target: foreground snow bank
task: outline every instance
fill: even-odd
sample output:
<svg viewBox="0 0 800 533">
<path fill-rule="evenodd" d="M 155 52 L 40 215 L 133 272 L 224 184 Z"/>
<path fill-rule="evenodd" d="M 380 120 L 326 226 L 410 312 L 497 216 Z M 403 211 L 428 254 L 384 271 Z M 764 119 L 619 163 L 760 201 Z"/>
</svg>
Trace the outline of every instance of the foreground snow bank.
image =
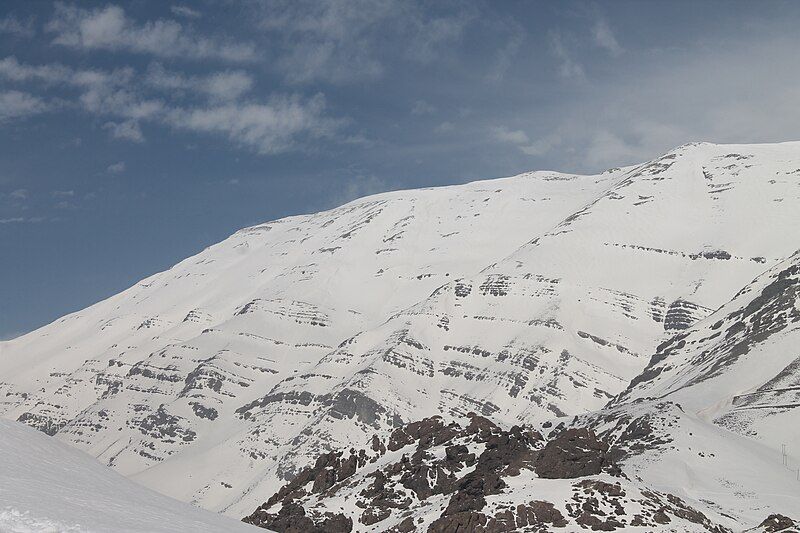
<svg viewBox="0 0 800 533">
<path fill-rule="evenodd" d="M 0 530 L 18 533 L 82 533 L 88 531 L 77 524 L 68 524 L 63 522 L 46 519 L 40 519 L 33 516 L 27 511 L 22 511 L 12 508 L 8 508 L 0 512 Z"/>
<path fill-rule="evenodd" d="M 256 530 L 233 519 L 214 514 L 164 496 L 138 485 L 99 463 L 91 457 L 20 423 L 0 419 L 0 531 L 4 533 L 90 533 L 112 532 L 118 533 L 237 532 Z"/>
</svg>

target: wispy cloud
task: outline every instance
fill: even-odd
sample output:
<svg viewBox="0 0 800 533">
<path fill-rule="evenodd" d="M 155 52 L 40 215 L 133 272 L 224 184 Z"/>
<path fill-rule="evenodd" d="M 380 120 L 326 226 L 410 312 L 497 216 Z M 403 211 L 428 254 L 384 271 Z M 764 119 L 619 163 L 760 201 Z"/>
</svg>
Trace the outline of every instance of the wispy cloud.
<svg viewBox="0 0 800 533">
<path fill-rule="evenodd" d="M 44 217 L 12 217 L 8 218 L 0 218 L 0 225 L 11 224 L 36 223 L 42 222 L 46 220 Z"/>
<path fill-rule="evenodd" d="M 504 143 L 512 144 L 525 154 L 533 156 L 538 156 L 543 155 L 551 150 L 556 145 L 560 142 L 560 137 L 556 135 L 552 135 L 531 141 L 527 133 L 521 130 L 511 130 L 503 126 L 491 128 L 491 133 L 494 140 Z"/>
<path fill-rule="evenodd" d="M 738 35 L 735 41 L 725 41 L 724 45 L 699 47 L 694 43 L 686 43 L 687 48 L 677 51 L 640 52 L 631 48 L 625 50 L 626 66 L 617 70 L 622 76 L 600 78 L 576 91 L 575 98 L 563 102 L 544 123 L 531 115 L 528 120 L 558 134 L 559 140 L 552 150 L 553 165 L 583 171 L 599 171 L 605 168 L 644 161 L 688 141 L 732 142 L 774 142 L 798 139 L 797 125 L 800 121 L 800 71 L 783 67 L 791 63 L 798 39 L 794 36 L 757 33 L 757 37 Z M 636 78 L 636 84 L 626 82 Z"/>
<path fill-rule="evenodd" d="M 516 144 L 521 144 L 528 143 L 529 139 L 526 133 L 521 130 L 511 130 L 503 126 L 492 128 L 492 134 L 495 139 L 501 142 Z"/>
<path fill-rule="evenodd" d="M 113 164 L 109 165 L 106 170 L 110 173 L 113 174 L 119 174 L 125 171 L 126 167 L 126 163 L 121 161 Z"/>
<path fill-rule="evenodd" d="M 200 12 L 187 6 L 183 5 L 175 5 L 170 8 L 171 12 L 177 16 L 192 19 L 196 19 L 201 17 L 202 15 Z"/>
<path fill-rule="evenodd" d="M 386 0 L 357 0 L 353 2 L 319 1 L 300 0 L 295 2 L 269 0 L 263 4 L 264 12 L 262 27 L 276 36 L 284 44 L 279 64 L 289 80 L 296 83 L 311 81 L 319 79 L 332 82 L 343 82 L 378 78 L 383 72 L 383 67 L 370 43 L 377 26 L 394 11 L 394 2 Z"/>
<path fill-rule="evenodd" d="M 13 191 L 8 195 L 13 199 L 20 200 L 24 200 L 28 198 L 29 194 L 28 190 L 24 189 L 18 189 Z"/>
<path fill-rule="evenodd" d="M 502 81 L 510 67 L 514 58 L 518 52 L 524 41 L 525 35 L 521 27 L 514 25 L 512 29 L 509 37 L 504 46 L 501 47 L 497 53 L 495 61 L 487 77 L 492 83 L 498 83 Z"/>
<path fill-rule="evenodd" d="M 424 100 L 416 100 L 413 104 L 411 110 L 412 115 L 425 115 L 434 113 L 436 111 L 436 107 Z"/>
<path fill-rule="evenodd" d="M 42 113 L 50 107 L 48 103 L 42 98 L 20 91 L 12 90 L 10 91 L 0 92 L 0 123 L 4 122 L 8 120 L 20 118 Z"/>
<path fill-rule="evenodd" d="M 199 77 L 168 71 L 158 64 L 151 65 L 144 79 L 148 87 L 169 91 L 173 99 L 177 90 L 195 91 L 212 97 L 207 105 L 187 104 L 181 101 L 173 102 L 144 95 L 133 69 L 118 69 L 114 71 L 76 70 L 57 64 L 34 66 L 19 63 L 14 57 L 0 60 L 0 76 L 15 81 L 39 81 L 51 84 L 66 84 L 80 89 L 79 103 L 87 111 L 97 115 L 124 119 L 107 121 L 103 126 L 114 138 L 140 142 L 144 140 L 140 125 L 140 121 L 151 121 L 174 128 L 197 133 L 213 133 L 225 135 L 233 142 L 262 154 L 273 154 L 292 149 L 300 138 L 314 138 L 331 137 L 345 122 L 327 117 L 324 97 L 320 94 L 307 99 L 297 96 L 274 95 L 265 102 L 241 102 L 235 100 L 254 85 L 250 76 L 240 71 L 227 71 Z M 45 111 L 45 103 L 41 100 L 15 91 L 8 96 L 7 116 Z M 111 173 L 123 171 L 124 167 L 108 168 Z M 3 101 L 0 95 L 0 111 Z"/>
<path fill-rule="evenodd" d="M 78 102 L 83 109 L 92 114 L 109 118 L 102 127 L 114 138 L 136 142 L 144 141 L 140 123 L 146 121 L 189 132 L 222 134 L 236 144 L 263 154 L 273 154 L 296 148 L 300 139 L 334 138 L 335 134 L 347 121 L 328 116 L 324 97 L 321 93 L 307 99 L 297 95 L 273 95 L 265 101 L 241 101 L 242 95 L 251 89 L 254 80 L 242 71 L 225 71 L 203 76 L 190 76 L 167 70 L 159 64 L 152 64 L 144 77 L 136 76 L 134 69 L 124 68 L 112 71 L 90 70 L 76 70 L 57 64 L 35 66 L 21 63 L 13 57 L 0 60 L 0 78 L 21 82 L 36 81 L 73 87 L 79 90 Z M 12 116 L 12 104 L 16 104 L 16 116 L 45 111 L 45 101 L 32 96 L 25 100 L 24 93 L 17 92 L 9 96 L 7 116 Z M 190 96 L 204 94 L 206 103 L 199 103 Z M 164 95 L 153 95 L 153 90 Z"/>
<path fill-rule="evenodd" d="M 165 58 L 216 59 L 235 62 L 252 61 L 258 56 L 253 44 L 200 36 L 176 21 L 163 19 L 139 23 L 127 17 L 123 8 L 113 5 L 91 10 L 72 5 L 57 3 L 52 17 L 44 29 L 54 35 L 53 43 L 77 49 L 102 49 L 143 53 Z"/>
<path fill-rule="evenodd" d="M 144 142 L 144 137 L 139 124 L 136 120 L 126 120 L 121 122 L 115 122 L 111 121 L 107 122 L 103 125 L 103 129 L 108 130 L 112 138 L 121 140 L 125 140 L 137 143 Z"/>
<path fill-rule="evenodd" d="M 32 17 L 22 20 L 16 17 L 11 13 L 0 20 L 0 33 L 10 34 L 18 37 L 29 38 L 34 37 L 36 33 L 34 26 L 34 20 Z"/>
<path fill-rule="evenodd" d="M 585 73 L 582 65 L 575 59 L 565 43 L 565 37 L 559 32 L 553 31 L 549 34 L 550 50 L 558 62 L 558 73 L 560 77 L 567 79 L 576 79 L 581 80 L 585 78 Z"/>
<path fill-rule="evenodd" d="M 111 71 L 74 69 L 58 63 L 39 65 L 32 65 L 20 63 L 13 55 L 0 60 L 0 77 L 17 82 L 37 81 L 47 84 L 65 84 L 70 86 L 87 88 L 97 86 L 124 86 L 131 84 L 134 73 L 132 68 L 121 68 Z"/>
<path fill-rule="evenodd" d="M 343 121 L 327 117 L 325 113 L 325 98 L 319 94 L 309 99 L 305 100 L 298 96 L 274 96 L 266 103 L 234 103 L 202 108 L 176 109 L 169 114 L 167 120 L 173 127 L 198 132 L 208 132 L 224 134 L 235 143 L 248 147 L 262 154 L 274 154 L 291 149 L 299 138 L 304 136 L 314 138 L 329 137 L 343 125 Z"/>
<path fill-rule="evenodd" d="M 160 63 L 153 63 L 148 69 L 145 79 L 146 83 L 153 87 L 164 90 L 180 90 L 201 93 L 218 100 L 234 100 L 251 90 L 254 84 L 253 77 L 243 71 L 239 70 L 217 72 L 206 76 L 187 76 L 181 73 L 166 70 Z"/>
<path fill-rule="evenodd" d="M 616 56 L 620 55 L 624 50 L 618 42 L 614 33 L 604 18 L 598 18 L 595 23 L 592 29 L 592 33 L 595 44 L 609 52 L 611 55 Z"/>
<path fill-rule="evenodd" d="M 466 28 L 473 18 L 473 12 L 466 10 L 460 10 L 448 16 L 434 17 L 427 16 L 416 10 L 407 10 L 406 14 L 410 37 L 407 53 L 411 59 L 424 63 L 430 63 L 440 59 L 450 46 L 461 41 Z"/>
<path fill-rule="evenodd" d="M 319 81 L 342 84 L 379 79 L 385 72 L 385 55 L 393 54 L 418 63 L 428 63 L 441 57 L 451 45 L 461 39 L 472 14 L 464 7 L 446 15 L 436 16 L 424 12 L 416 2 L 397 0 L 355 0 L 344 2 L 337 0 L 267 0 L 259 4 L 262 11 L 262 26 L 279 43 L 278 64 L 289 82 L 296 83 Z"/>
<path fill-rule="evenodd" d="M 362 197 L 380 193 L 392 189 L 391 184 L 386 180 L 373 175 L 368 175 L 358 174 L 347 179 L 343 185 L 337 188 L 337 192 L 332 198 L 332 204 L 338 206 Z"/>
<path fill-rule="evenodd" d="M 455 129 L 455 125 L 451 122 L 445 121 L 436 126 L 437 127 L 433 130 L 437 133 L 447 133 L 452 131 Z"/>
</svg>

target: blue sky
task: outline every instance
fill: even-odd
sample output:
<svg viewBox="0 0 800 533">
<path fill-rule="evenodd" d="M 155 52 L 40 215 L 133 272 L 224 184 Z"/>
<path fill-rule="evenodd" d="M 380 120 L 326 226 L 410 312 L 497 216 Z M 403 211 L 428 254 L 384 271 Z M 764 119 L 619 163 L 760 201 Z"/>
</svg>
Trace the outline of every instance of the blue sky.
<svg viewBox="0 0 800 533">
<path fill-rule="evenodd" d="M 11 338 L 113 294 L 246 226 L 287 215 L 321 210 L 367 194 L 393 189 L 450 184 L 544 168 L 585 173 L 646 160 L 687 141 L 752 142 L 800 139 L 799 2 L 745 2 L 727 1 L 617 2 L 356 0 L 175 2 L 138 0 L 122 3 L 4 1 L 0 6 L 0 338 Z"/>
</svg>

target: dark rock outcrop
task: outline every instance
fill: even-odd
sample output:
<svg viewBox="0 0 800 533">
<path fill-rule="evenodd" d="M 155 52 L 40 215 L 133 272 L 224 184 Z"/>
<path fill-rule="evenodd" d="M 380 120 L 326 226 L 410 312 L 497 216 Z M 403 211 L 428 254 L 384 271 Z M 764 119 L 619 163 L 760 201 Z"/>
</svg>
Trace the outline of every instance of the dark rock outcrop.
<svg viewBox="0 0 800 533">
<path fill-rule="evenodd" d="M 635 527 L 658 531 L 663 526 L 677 530 L 688 521 L 711 533 L 729 533 L 701 512 L 674 495 L 647 489 L 625 476 L 611 458 L 640 453 L 658 440 L 657 419 L 624 415 L 593 421 L 605 428 L 601 438 L 586 427 L 567 428 L 563 421 L 550 431 L 549 442 L 537 432 L 517 425 L 505 430 L 481 416 L 471 413 L 466 428 L 454 423 L 445 424 L 439 416 L 429 418 L 395 429 L 385 441 L 377 436 L 365 445 L 372 451 L 329 452 L 319 456 L 314 465 L 303 470 L 244 521 L 283 533 L 316 532 L 347 533 L 354 528 L 402 533 L 428 530 L 433 533 L 497 533 L 517 531 L 547 532 L 567 528 L 595 531 L 623 531 Z M 566 502 L 530 501 L 508 493 L 514 477 L 522 475 L 531 480 L 583 478 L 570 482 L 572 495 Z M 775 515 L 765 521 L 765 527 L 779 527 L 789 519 Z M 354 502 L 356 511 L 340 512 L 342 496 Z M 443 506 L 442 513 L 431 522 L 430 505 Z M 612 451 L 606 441 L 616 443 Z M 326 507 L 329 497 L 335 504 Z M 757 531 L 783 531 L 763 528 Z"/>
<path fill-rule="evenodd" d="M 607 457 L 608 445 L 604 442 L 598 439 L 593 431 L 582 428 L 573 428 L 564 431 L 554 439 L 548 442 L 538 455 L 534 468 L 537 475 L 543 478 L 557 479 L 576 478 L 600 473 L 609 462 Z"/>
<path fill-rule="evenodd" d="M 243 519 L 244 522 L 281 533 L 350 533 L 353 528 L 352 520 L 343 514 L 327 513 L 315 520 L 305 514 L 305 509 L 301 505 L 290 502 L 284 504 L 277 514 L 271 514 L 259 509 L 251 515 Z"/>
<path fill-rule="evenodd" d="M 786 516 L 778 514 L 771 514 L 756 528 L 750 529 L 746 531 L 754 531 L 766 533 L 779 533 L 800 531 L 800 523 Z"/>
</svg>

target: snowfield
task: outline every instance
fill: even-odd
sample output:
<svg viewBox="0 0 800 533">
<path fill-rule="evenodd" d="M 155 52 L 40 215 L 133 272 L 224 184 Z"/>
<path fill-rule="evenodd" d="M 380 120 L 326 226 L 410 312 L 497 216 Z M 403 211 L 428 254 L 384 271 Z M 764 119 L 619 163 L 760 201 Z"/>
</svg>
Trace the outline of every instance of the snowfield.
<svg viewBox="0 0 800 533">
<path fill-rule="evenodd" d="M 396 429 L 437 414 L 450 422 L 476 413 L 505 429 L 522 424 L 553 440 L 555 428 L 588 428 L 613 447 L 627 450 L 622 468 L 630 478 L 627 494 L 639 494 L 653 505 L 669 493 L 725 531 L 757 526 L 770 512 L 798 515 L 800 432 L 799 276 L 800 220 L 800 142 L 753 145 L 687 144 L 649 162 L 589 176 L 544 171 L 456 186 L 385 193 L 360 199 L 330 211 L 286 218 L 251 227 L 110 298 L 0 346 L 0 416 L 22 422 L 91 455 L 128 478 L 174 498 L 238 518 L 246 516 L 330 450 L 369 449 L 374 437 L 385 443 Z M 526 472 L 503 483 L 554 487 L 552 495 L 583 489 L 558 481 L 546 483 Z M 432 524 L 443 510 L 416 499 L 409 509 Z M 324 494 L 306 501 L 323 514 L 336 508 Z M 388 522 L 368 528 L 350 505 L 355 529 L 382 530 Z M 394 510 L 384 519 L 399 525 L 406 517 Z M 8 521 L 28 510 L 21 507 L 4 511 Z M 506 492 L 487 497 L 489 503 L 515 497 Z M 568 522 L 570 510 L 553 501 Z"/>
<path fill-rule="evenodd" d="M 231 518 L 215 514 L 161 495 L 129 480 L 100 464 L 93 458 L 59 441 L 16 422 L 0 420 L 0 531 L 11 533 L 112 533 L 241 532 L 256 530 Z"/>
</svg>

